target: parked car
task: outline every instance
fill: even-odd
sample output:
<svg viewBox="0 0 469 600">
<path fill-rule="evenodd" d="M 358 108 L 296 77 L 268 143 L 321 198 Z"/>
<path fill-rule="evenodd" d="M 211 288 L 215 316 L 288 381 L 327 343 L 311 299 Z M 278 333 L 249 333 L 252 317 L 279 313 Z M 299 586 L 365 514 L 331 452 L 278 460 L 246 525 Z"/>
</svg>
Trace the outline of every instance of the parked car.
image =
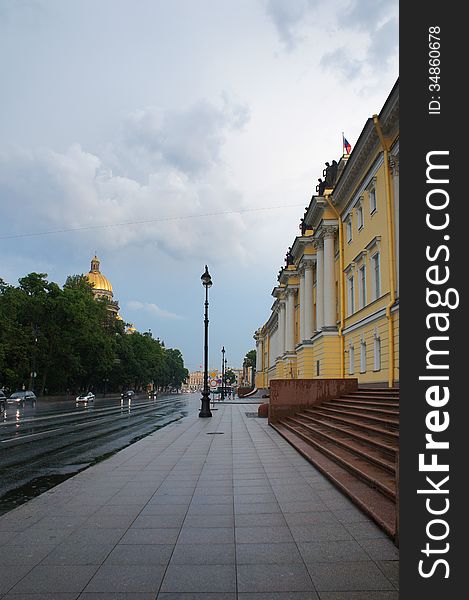
<svg viewBox="0 0 469 600">
<path fill-rule="evenodd" d="M 4 412 L 6 409 L 7 400 L 5 395 L 3 391 L 1 389 L 0 391 L 0 412 Z"/>
<path fill-rule="evenodd" d="M 28 391 L 19 391 L 12 393 L 8 399 L 9 404 L 10 403 L 23 403 L 27 401 L 36 401 L 36 396 L 33 391 L 26 390 Z"/>
<path fill-rule="evenodd" d="M 130 400 L 135 397 L 135 392 L 132 390 L 127 390 L 121 394 L 121 398 L 124 399 Z"/>
<path fill-rule="evenodd" d="M 87 392 L 89 393 L 79 395 L 76 399 L 76 402 L 85 402 L 94 401 L 95 397 L 95 395 L 91 392 Z"/>
</svg>

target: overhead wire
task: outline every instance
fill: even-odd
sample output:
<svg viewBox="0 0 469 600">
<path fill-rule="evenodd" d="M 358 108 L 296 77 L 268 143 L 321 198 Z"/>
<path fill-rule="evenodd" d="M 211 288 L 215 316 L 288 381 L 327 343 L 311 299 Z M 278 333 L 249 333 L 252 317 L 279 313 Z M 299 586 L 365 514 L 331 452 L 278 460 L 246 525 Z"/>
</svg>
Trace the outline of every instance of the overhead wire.
<svg viewBox="0 0 469 600">
<path fill-rule="evenodd" d="M 18 233 L 5 235 L 0 235 L 0 240 L 14 239 L 32 237 L 36 237 L 63 233 L 67 233 L 116 227 L 131 226 L 154 223 L 189 219 L 196 218 L 201 218 L 234 214 L 240 214 L 252 212 L 266 211 L 287 208 L 295 208 L 304 205 L 303 204 L 294 204 L 266 207 L 250 208 L 226 211 L 221 211 L 210 213 L 187 215 L 162 217 L 150 219 L 95 225 L 66 228 L 46 231 Z"/>
</svg>

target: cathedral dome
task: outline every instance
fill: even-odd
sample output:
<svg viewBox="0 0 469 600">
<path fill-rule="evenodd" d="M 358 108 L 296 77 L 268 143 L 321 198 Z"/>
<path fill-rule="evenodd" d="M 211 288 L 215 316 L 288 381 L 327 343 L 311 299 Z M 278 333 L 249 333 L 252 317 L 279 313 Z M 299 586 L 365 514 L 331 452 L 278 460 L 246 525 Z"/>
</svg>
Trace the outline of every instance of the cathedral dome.
<svg viewBox="0 0 469 600">
<path fill-rule="evenodd" d="M 87 275 L 88 280 L 93 287 L 93 291 L 100 292 L 102 291 L 110 293 L 112 296 L 113 289 L 111 284 L 109 281 L 99 270 L 100 262 L 96 255 L 91 261 L 91 267 L 90 271 Z"/>
</svg>

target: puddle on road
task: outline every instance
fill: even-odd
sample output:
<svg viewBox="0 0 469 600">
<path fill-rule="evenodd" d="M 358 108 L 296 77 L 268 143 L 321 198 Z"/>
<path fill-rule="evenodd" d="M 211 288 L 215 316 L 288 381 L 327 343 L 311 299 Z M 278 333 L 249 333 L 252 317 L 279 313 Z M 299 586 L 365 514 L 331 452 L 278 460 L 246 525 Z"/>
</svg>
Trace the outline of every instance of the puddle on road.
<svg viewBox="0 0 469 600">
<path fill-rule="evenodd" d="M 76 474 L 79 471 L 75 471 L 67 473 L 60 473 L 43 476 L 37 478 L 18 488 L 9 491 L 0 498 L 0 515 L 1 515 L 15 508 L 47 491 L 57 485 Z"/>
<path fill-rule="evenodd" d="M 177 418 L 152 428 L 152 430 L 134 437 L 127 443 L 112 450 L 102 454 L 94 458 L 89 462 L 85 463 L 65 465 L 57 469 L 52 473 L 38 477 L 21 486 L 11 490 L 0 496 L 0 516 L 8 512 L 56 486 L 87 468 L 105 460 L 127 447 L 175 421 L 179 421 L 181 417 L 179 415 Z"/>
</svg>

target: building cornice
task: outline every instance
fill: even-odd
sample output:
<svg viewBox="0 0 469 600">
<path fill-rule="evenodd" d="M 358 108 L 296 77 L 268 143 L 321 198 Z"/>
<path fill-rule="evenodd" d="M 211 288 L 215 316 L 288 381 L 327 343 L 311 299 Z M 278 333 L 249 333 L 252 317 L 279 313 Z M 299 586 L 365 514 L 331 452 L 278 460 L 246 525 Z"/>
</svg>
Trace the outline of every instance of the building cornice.
<svg viewBox="0 0 469 600">
<path fill-rule="evenodd" d="M 371 157 L 378 156 L 381 152 L 381 145 L 372 118 L 369 118 L 366 123 L 344 168 L 334 188 L 332 201 L 336 206 L 341 207 L 346 205 L 364 177 Z M 398 136 L 399 126 L 399 85 L 397 81 L 381 111 L 379 118 L 384 137 L 393 141 Z"/>
</svg>

